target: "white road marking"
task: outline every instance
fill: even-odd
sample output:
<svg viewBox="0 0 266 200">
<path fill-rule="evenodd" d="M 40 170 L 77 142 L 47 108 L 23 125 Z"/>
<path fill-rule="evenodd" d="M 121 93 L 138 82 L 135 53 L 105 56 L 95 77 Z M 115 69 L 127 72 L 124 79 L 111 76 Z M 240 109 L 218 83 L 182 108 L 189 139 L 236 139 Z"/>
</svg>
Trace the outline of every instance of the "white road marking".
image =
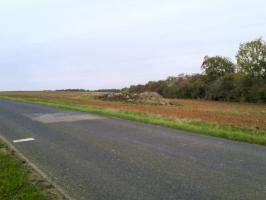
<svg viewBox="0 0 266 200">
<path fill-rule="evenodd" d="M 32 138 L 27 138 L 23 139 L 13 140 L 13 143 L 17 143 L 30 141 L 34 141 L 36 139 Z"/>
</svg>

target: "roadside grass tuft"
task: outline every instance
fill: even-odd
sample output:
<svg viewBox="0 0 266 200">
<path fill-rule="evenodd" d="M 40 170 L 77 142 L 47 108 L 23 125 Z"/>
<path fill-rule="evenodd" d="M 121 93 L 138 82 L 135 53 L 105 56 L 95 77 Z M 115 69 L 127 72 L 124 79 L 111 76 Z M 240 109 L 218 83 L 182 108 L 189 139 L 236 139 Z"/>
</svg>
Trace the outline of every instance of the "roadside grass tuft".
<svg viewBox="0 0 266 200">
<path fill-rule="evenodd" d="M 72 110 L 84 112 L 92 113 L 104 116 L 108 116 L 122 119 L 129 120 L 166 127 L 208 135 L 237 141 L 262 145 L 266 145 L 266 133 L 259 130 L 255 132 L 255 131 L 240 128 L 227 125 L 221 125 L 212 123 L 208 123 L 203 121 L 189 120 L 169 118 L 164 117 L 145 113 L 141 112 L 131 111 L 125 111 L 95 107 L 93 106 L 72 104 L 66 103 L 62 101 L 49 100 L 34 98 L 26 98 L 28 99 L 21 98 L 17 98 L 4 96 L 0 96 L 0 98 L 9 100 L 13 100 L 28 103 L 32 103 L 50 106 L 59 108 Z"/>
<path fill-rule="evenodd" d="M 16 158 L 12 152 L 7 148 L 7 146 L 0 141 L 0 199 L 3 200 L 45 200 L 47 199 L 43 193 L 39 191 L 35 185 L 32 182 L 29 177 L 29 171 L 25 167 L 24 162 Z"/>
</svg>

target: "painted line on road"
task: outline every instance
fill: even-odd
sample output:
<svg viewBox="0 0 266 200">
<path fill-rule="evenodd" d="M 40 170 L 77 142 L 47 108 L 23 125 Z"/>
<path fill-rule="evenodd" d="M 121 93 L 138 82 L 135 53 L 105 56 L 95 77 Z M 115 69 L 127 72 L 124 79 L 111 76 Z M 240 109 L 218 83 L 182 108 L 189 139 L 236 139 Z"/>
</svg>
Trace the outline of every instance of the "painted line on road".
<svg viewBox="0 0 266 200">
<path fill-rule="evenodd" d="M 17 143 L 30 141 L 34 141 L 36 139 L 32 138 L 27 138 L 23 139 L 13 140 L 13 143 Z"/>
</svg>

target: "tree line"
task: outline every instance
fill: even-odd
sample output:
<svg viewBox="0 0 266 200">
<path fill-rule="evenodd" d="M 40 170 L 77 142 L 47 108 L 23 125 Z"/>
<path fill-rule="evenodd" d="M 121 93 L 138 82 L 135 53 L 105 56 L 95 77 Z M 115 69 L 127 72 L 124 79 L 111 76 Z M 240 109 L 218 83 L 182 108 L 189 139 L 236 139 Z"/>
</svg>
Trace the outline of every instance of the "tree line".
<svg viewBox="0 0 266 200">
<path fill-rule="evenodd" d="M 229 58 L 221 56 L 215 56 L 213 57 L 205 56 L 201 67 L 203 72 L 199 74 L 187 75 L 183 74 L 176 76 L 169 77 L 165 80 L 155 81 L 151 81 L 144 85 L 134 85 L 123 89 L 122 91 L 133 93 L 139 93 L 147 91 L 156 92 L 166 98 L 180 98 L 203 99 L 221 101 L 248 102 L 266 102 L 266 42 L 260 38 L 258 39 L 241 44 L 236 55 L 236 64 Z"/>
</svg>

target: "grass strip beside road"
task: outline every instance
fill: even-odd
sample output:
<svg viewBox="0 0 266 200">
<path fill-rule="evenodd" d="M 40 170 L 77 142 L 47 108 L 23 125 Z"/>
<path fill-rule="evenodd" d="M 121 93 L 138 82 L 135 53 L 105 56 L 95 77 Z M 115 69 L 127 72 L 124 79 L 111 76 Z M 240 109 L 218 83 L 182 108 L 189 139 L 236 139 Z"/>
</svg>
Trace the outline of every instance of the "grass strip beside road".
<svg viewBox="0 0 266 200">
<path fill-rule="evenodd" d="M 44 194 L 33 184 L 37 180 L 30 179 L 31 171 L 25 166 L 25 162 L 17 158 L 13 151 L 12 151 L 0 140 L 0 199 L 3 200 L 37 200 L 35 199 L 42 200 L 47 200 Z"/>
<path fill-rule="evenodd" d="M 18 101 L 28 103 L 32 103 L 50 106 L 54 107 L 59 108 L 84 112 L 92 113 L 104 116 L 108 116 L 122 119 L 129 120 L 166 127 L 181 130 L 213 136 L 238 141 L 255 144 L 266 145 L 266 133 L 263 131 L 254 131 L 235 127 L 209 123 L 202 121 L 189 120 L 169 118 L 153 115 L 141 112 L 129 111 L 125 111 L 110 109 L 96 107 L 92 106 L 71 104 L 60 101 L 42 99 L 34 98 L 17 98 L 4 96 L 0 96 L 0 98 L 10 100 Z"/>
</svg>

